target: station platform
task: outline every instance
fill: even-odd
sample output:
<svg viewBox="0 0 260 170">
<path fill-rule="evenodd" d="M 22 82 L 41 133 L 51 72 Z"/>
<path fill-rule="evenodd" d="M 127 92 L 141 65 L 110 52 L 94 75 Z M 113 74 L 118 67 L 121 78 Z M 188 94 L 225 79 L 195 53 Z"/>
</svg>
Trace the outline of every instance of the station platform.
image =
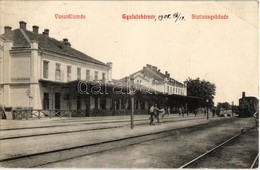
<svg viewBox="0 0 260 170">
<path fill-rule="evenodd" d="M 0 149 L 1 151 L 0 160 L 14 158 L 18 156 L 22 156 L 38 154 L 73 148 L 81 146 L 85 146 L 92 145 L 96 143 L 104 143 L 113 140 L 127 138 L 142 135 L 153 133 L 161 132 L 173 129 L 188 127 L 196 125 L 206 124 L 224 119 L 236 119 L 236 117 L 219 117 L 209 118 L 208 121 L 204 115 L 191 115 L 183 117 L 176 114 L 176 115 L 165 116 L 161 121 L 160 125 L 149 125 L 149 115 L 134 115 L 134 128 L 130 129 L 130 116 L 97 117 L 75 118 L 59 118 L 35 120 L 31 121 L 25 120 L 20 121 L 2 120 L 0 121 L 1 125 L 0 142 L 1 142 Z"/>
</svg>

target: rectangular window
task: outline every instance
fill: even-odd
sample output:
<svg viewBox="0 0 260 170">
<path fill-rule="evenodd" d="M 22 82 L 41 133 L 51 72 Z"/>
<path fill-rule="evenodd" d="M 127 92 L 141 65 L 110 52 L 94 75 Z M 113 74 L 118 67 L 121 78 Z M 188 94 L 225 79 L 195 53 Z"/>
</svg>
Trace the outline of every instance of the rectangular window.
<svg viewBox="0 0 260 170">
<path fill-rule="evenodd" d="M 49 61 L 43 61 L 43 78 L 49 79 L 48 78 L 48 73 Z"/>
<path fill-rule="evenodd" d="M 106 73 L 102 73 L 102 80 L 105 81 L 106 81 Z"/>
<path fill-rule="evenodd" d="M 86 80 L 89 81 L 90 79 L 90 70 L 86 70 Z"/>
<path fill-rule="evenodd" d="M 71 81 L 71 66 L 67 66 L 67 81 Z"/>
<path fill-rule="evenodd" d="M 61 80 L 61 72 L 60 65 L 62 64 L 56 63 L 56 73 L 55 74 L 56 80 Z"/>
<path fill-rule="evenodd" d="M 81 68 L 77 68 L 77 79 L 80 80 L 81 78 Z"/>
<path fill-rule="evenodd" d="M 98 80 L 98 71 L 95 71 L 94 74 L 94 80 Z"/>
</svg>

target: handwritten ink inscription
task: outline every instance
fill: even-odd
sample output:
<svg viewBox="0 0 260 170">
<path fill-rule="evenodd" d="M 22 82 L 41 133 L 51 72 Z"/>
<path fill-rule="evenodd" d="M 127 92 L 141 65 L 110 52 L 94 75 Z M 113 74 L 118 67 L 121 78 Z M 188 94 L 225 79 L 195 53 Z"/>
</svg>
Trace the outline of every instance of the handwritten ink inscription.
<svg viewBox="0 0 260 170">
<path fill-rule="evenodd" d="M 155 21 L 160 20 L 158 21 L 169 20 L 174 20 L 174 22 L 181 21 L 186 21 L 185 17 L 180 13 L 179 12 L 175 12 L 177 13 L 162 15 L 158 15 L 157 19 L 156 17 L 155 20 Z"/>
</svg>

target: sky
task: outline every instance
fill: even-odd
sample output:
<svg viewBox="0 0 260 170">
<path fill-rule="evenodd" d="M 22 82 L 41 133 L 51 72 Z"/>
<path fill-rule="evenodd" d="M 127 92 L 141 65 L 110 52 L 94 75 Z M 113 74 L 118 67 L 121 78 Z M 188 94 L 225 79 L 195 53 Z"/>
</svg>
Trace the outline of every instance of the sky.
<svg viewBox="0 0 260 170">
<path fill-rule="evenodd" d="M 238 100 L 242 95 L 242 91 L 245 91 L 247 96 L 258 96 L 259 71 L 258 48 L 259 44 L 258 7 L 257 1 L 144 1 L 72 1 L 0 1 L 1 18 L 0 19 L 0 33 L 4 33 L 4 26 L 11 26 L 13 30 L 19 27 L 19 21 L 25 21 L 27 24 L 27 29 L 31 31 L 33 25 L 39 25 L 39 32 L 43 32 L 46 28 L 50 30 L 50 37 L 60 40 L 64 38 L 68 38 L 73 48 L 77 49 L 101 61 L 113 63 L 113 69 L 112 78 L 119 79 L 139 70 L 143 68 L 147 63 L 156 66 L 163 72 L 168 71 L 173 79 L 183 82 L 189 77 L 194 79 L 198 77 L 214 83 L 216 87 L 215 103 L 220 102 L 226 102 L 238 104 Z M 155 15 L 157 20 L 152 19 L 148 20 L 126 20 L 122 18 L 122 14 L 138 14 Z M 192 14 L 199 15 L 229 15 L 228 19 L 217 20 L 199 19 L 192 19 Z M 159 21 L 157 17 L 160 15 L 174 14 L 174 12 L 184 16 L 184 20 L 166 19 Z M 86 19 L 57 19 L 55 14 L 62 15 L 68 14 L 79 15 L 84 15 Z"/>
</svg>

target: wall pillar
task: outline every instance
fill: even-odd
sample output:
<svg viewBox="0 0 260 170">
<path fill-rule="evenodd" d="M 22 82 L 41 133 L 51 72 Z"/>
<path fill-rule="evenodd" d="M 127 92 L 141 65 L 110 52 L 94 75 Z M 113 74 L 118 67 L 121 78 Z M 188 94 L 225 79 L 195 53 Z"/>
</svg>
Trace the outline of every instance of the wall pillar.
<svg viewBox="0 0 260 170">
<path fill-rule="evenodd" d="M 148 103 L 149 102 L 145 101 L 145 110 L 146 110 L 150 109 L 148 107 Z"/>
<path fill-rule="evenodd" d="M 117 101 L 114 101 L 114 110 L 118 110 L 116 109 Z"/>
<path fill-rule="evenodd" d="M 100 97 L 98 97 L 98 109 L 100 109 Z"/>
<path fill-rule="evenodd" d="M 110 81 L 112 81 L 112 66 L 113 66 L 112 62 L 108 62 L 107 65 L 108 63 L 109 68 L 107 76 L 107 80 Z"/>
<path fill-rule="evenodd" d="M 122 106 L 122 102 L 120 98 L 119 100 L 119 109 L 120 111 L 122 107 L 120 106 Z"/>
<path fill-rule="evenodd" d="M 40 89 L 39 84 L 30 84 L 30 91 L 31 103 L 30 107 L 33 107 L 33 109 L 40 109 L 44 108 L 42 106 L 41 96 L 40 93 Z"/>
<path fill-rule="evenodd" d="M 11 41 L 7 41 L 3 43 L 3 70 L 1 70 L 2 78 L 3 82 L 6 83 L 3 87 L 3 104 L 6 106 L 12 106 L 12 101 L 10 99 L 10 83 L 9 85 L 11 78 L 11 57 L 9 51 L 12 47 L 13 46 L 13 42 Z"/>
<path fill-rule="evenodd" d="M 3 101 L 4 106 L 12 106 L 10 99 L 10 85 L 4 85 L 3 90 L 3 100 L 4 102 Z"/>
<path fill-rule="evenodd" d="M 31 46 L 32 52 L 31 50 L 30 74 L 30 91 L 31 103 L 31 107 L 33 107 L 33 109 L 42 109 L 41 94 L 39 86 L 39 82 L 38 81 L 40 78 L 40 70 L 41 70 L 39 65 L 38 58 L 38 42 L 34 41 L 32 41 Z"/>
</svg>

